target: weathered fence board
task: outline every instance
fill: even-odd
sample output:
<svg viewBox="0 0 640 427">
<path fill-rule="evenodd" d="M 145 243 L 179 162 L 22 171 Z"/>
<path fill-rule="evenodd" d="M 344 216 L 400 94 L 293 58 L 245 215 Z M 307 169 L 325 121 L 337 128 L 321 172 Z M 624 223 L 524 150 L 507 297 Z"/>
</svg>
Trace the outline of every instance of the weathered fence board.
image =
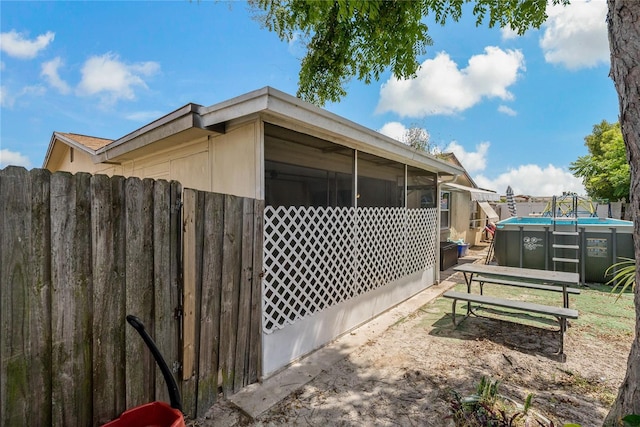
<svg viewBox="0 0 640 427">
<path fill-rule="evenodd" d="M 242 231 L 240 245 L 240 281 L 239 283 L 237 336 L 235 354 L 234 384 L 233 389 L 235 393 L 247 385 L 248 369 L 248 355 L 251 321 L 251 290 L 253 263 L 254 214 L 254 205 L 253 200 L 242 199 Z"/>
<path fill-rule="evenodd" d="M 198 390 L 197 411 L 199 416 L 203 415 L 206 411 L 217 398 L 218 390 L 218 376 L 220 335 L 220 303 L 222 268 L 224 209 L 224 195 L 208 192 L 205 196 L 204 215 L 206 219 L 204 223 L 204 238 L 202 252 L 202 279 L 200 329 L 200 339 L 202 343 L 200 350 L 198 374 Z"/>
<path fill-rule="evenodd" d="M 50 196 L 50 172 L 42 170 L 32 172 L 30 186 L 26 193 L 31 195 L 30 202 L 31 211 L 27 213 L 30 217 L 29 269 L 32 285 L 27 294 L 29 299 L 28 324 L 27 332 L 23 339 L 29 351 L 27 358 L 29 374 L 28 389 L 32 394 L 30 400 L 31 409 L 25 418 L 26 425 L 46 425 L 51 422 L 51 360 L 47 357 L 51 352 L 51 303 L 50 227 L 50 207 L 48 203 Z M 41 392 L 42 395 L 32 396 Z M 32 408 L 39 408 L 35 412 Z"/>
<path fill-rule="evenodd" d="M 183 328 L 182 359 L 183 363 L 182 372 L 182 389 L 184 410 L 188 413 L 195 413 L 197 397 L 197 379 L 195 369 L 196 361 L 195 346 L 197 341 L 195 324 L 196 320 L 195 315 L 197 276 L 197 234 L 196 230 L 197 200 L 197 192 L 185 190 L 183 196 L 184 207 L 183 211 L 184 245 L 183 266 L 184 270 L 183 277 Z"/>
<path fill-rule="evenodd" d="M 169 400 L 166 383 L 142 339 L 124 320 L 128 313 L 141 319 L 180 383 L 186 415 L 203 415 L 217 399 L 259 379 L 261 355 L 261 306 L 262 220 L 264 202 L 232 196 L 185 190 L 176 182 L 62 173 L 11 167 L 0 172 L 0 426 L 27 425 L 100 425 L 119 416 L 125 409 L 156 400 Z"/>
<path fill-rule="evenodd" d="M 222 388 L 224 395 L 231 394 L 234 388 L 237 331 L 238 327 L 238 314 L 240 278 L 241 255 L 242 223 L 242 199 L 233 196 L 225 195 L 225 214 L 222 271 L 221 310 L 221 324 L 220 341 L 225 346 L 220 348 L 220 366 L 222 373 Z"/>
<path fill-rule="evenodd" d="M 125 294 L 127 314 L 135 315 L 143 321 L 150 335 L 153 336 L 153 245 L 152 241 L 153 233 L 153 180 L 130 178 L 125 183 L 126 197 L 126 269 L 125 273 L 126 289 Z M 154 400 L 155 394 L 154 386 L 155 380 L 155 362 L 143 341 L 134 328 L 127 327 L 125 335 L 126 339 L 126 401 L 127 407 L 133 407 Z"/>
<path fill-rule="evenodd" d="M 109 178 L 105 175 L 93 177 L 91 185 L 93 202 L 92 206 L 93 270 L 94 287 L 93 302 L 94 311 L 93 326 L 93 411 L 94 424 L 103 424 L 126 409 L 125 370 L 125 352 L 121 344 L 125 342 L 125 302 L 124 298 L 125 292 L 125 238 L 126 234 L 123 208 L 125 204 L 124 177 Z"/>
<path fill-rule="evenodd" d="M 87 404 L 87 400 L 92 394 L 92 315 L 93 311 L 91 253 L 91 226 L 90 175 L 81 173 L 74 176 L 66 172 L 51 175 L 51 229 L 52 283 L 52 370 L 55 374 L 52 380 L 53 424 L 86 426 L 93 423 L 91 404 Z"/>
<path fill-rule="evenodd" d="M 50 308 L 49 225 L 49 174 L 45 170 L 29 175 L 23 168 L 8 168 L 0 176 L 0 255 L 0 374 L 0 425 L 51 425 L 51 358 Z"/>
<path fill-rule="evenodd" d="M 178 279 L 180 232 L 180 204 L 177 184 L 164 181 L 156 181 L 154 187 L 154 206 L 153 210 L 154 224 L 153 236 L 154 248 L 153 252 L 154 268 L 154 325 L 154 336 L 157 345 L 175 376 L 179 373 L 180 347 L 180 339 L 179 318 L 176 314 L 176 308 L 180 306 L 180 284 Z M 155 368 L 155 387 L 156 395 L 155 400 L 170 401 L 167 386 L 160 370 Z"/>
<path fill-rule="evenodd" d="M 261 281 L 263 276 L 263 252 L 264 230 L 264 212 L 265 204 L 263 200 L 254 200 L 254 219 L 253 254 L 253 266 L 251 280 L 251 305 L 250 336 L 249 341 L 248 362 L 246 383 L 251 384 L 257 382 L 262 372 L 262 285 Z"/>
</svg>

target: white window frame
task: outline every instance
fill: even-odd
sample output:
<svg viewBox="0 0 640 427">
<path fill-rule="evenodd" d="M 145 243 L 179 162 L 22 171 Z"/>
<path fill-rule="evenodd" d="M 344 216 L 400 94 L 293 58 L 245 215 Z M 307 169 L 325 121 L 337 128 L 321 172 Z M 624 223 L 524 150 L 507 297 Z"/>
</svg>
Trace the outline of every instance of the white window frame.
<svg viewBox="0 0 640 427">
<path fill-rule="evenodd" d="M 443 230 L 449 229 L 451 226 L 451 192 L 447 191 L 440 191 L 440 213 L 441 217 L 440 222 L 440 229 Z M 443 221 L 446 217 L 446 226 L 443 226 Z M 446 204 L 443 203 L 446 198 Z"/>
</svg>

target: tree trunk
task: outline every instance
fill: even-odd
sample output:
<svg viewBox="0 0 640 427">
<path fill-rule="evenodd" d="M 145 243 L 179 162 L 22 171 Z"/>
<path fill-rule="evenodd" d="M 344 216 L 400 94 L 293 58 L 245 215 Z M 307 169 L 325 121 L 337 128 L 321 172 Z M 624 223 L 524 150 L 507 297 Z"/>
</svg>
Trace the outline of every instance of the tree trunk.
<svg viewBox="0 0 640 427">
<path fill-rule="evenodd" d="M 610 75 L 614 81 L 619 100 L 620 121 L 631 172 L 630 205 L 631 216 L 634 223 L 634 241 L 635 259 L 640 261 L 640 0 L 608 0 L 608 14 L 607 18 L 611 56 L 611 68 Z M 627 371 L 615 402 L 605 420 L 604 426 L 620 425 L 622 417 L 631 414 L 640 414 L 640 269 L 636 269 L 635 305 L 636 323 L 634 338 L 627 364 Z"/>
</svg>

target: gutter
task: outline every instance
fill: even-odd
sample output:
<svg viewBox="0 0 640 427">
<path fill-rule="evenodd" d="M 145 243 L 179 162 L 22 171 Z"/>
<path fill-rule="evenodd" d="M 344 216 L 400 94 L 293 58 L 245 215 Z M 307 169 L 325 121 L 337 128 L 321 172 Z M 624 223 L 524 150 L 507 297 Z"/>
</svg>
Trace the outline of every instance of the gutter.
<svg viewBox="0 0 640 427">
<path fill-rule="evenodd" d="M 203 125 L 200 115 L 200 111 L 203 107 L 197 104 L 190 103 L 118 139 L 95 152 L 92 158 L 94 163 L 105 163 L 117 157 L 155 142 L 161 139 L 169 137 L 175 134 L 188 129 L 195 128 L 214 133 L 224 133 L 224 124 L 216 126 L 207 127 Z"/>
</svg>

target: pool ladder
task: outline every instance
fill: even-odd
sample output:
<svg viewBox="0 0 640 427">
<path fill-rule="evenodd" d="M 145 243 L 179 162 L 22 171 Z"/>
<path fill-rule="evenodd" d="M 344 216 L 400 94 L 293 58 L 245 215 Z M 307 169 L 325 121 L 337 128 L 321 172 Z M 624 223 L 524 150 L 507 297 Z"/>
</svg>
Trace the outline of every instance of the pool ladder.
<svg viewBox="0 0 640 427">
<path fill-rule="evenodd" d="M 552 200 L 552 210 L 553 214 L 552 219 L 553 228 L 552 232 L 553 240 L 552 244 L 553 254 L 552 260 L 555 272 L 560 265 L 575 264 L 575 272 L 579 274 L 579 266 L 580 260 L 579 255 L 580 247 L 579 243 L 580 235 L 578 228 L 578 218 L 577 214 L 578 200 L 577 196 L 572 196 L 572 209 L 569 211 L 562 211 L 557 205 L 556 195 Z M 563 231 L 558 230 L 558 225 L 564 226 L 569 225 L 573 225 L 573 231 L 563 227 Z M 569 258 L 566 254 L 568 250 L 574 256 Z M 556 242 L 562 238 L 562 244 Z M 562 257 L 557 255 L 562 250 Z"/>
</svg>

